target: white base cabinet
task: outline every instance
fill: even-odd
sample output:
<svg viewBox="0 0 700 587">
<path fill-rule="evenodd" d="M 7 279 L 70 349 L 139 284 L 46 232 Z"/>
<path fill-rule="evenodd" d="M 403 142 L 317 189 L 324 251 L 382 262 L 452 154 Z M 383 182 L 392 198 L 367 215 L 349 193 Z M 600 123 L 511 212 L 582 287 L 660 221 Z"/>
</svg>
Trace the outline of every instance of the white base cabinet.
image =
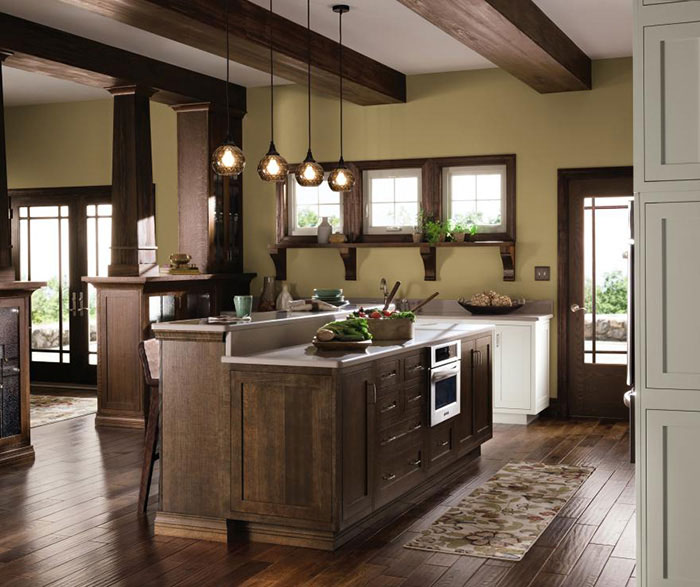
<svg viewBox="0 0 700 587">
<path fill-rule="evenodd" d="M 493 365 L 493 404 L 494 408 L 493 421 L 499 423 L 527 425 L 535 419 L 537 415 L 549 406 L 550 368 L 550 318 L 542 318 L 535 321 L 520 322 L 508 321 L 495 321 L 495 335 Z"/>
</svg>

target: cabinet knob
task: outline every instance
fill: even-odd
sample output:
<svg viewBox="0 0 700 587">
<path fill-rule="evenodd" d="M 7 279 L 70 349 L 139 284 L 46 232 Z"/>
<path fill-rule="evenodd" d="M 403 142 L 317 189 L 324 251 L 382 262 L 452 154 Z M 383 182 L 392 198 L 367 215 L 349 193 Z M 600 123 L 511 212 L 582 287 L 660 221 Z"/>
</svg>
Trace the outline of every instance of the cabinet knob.
<svg viewBox="0 0 700 587">
<path fill-rule="evenodd" d="M 383 475 L 383 480 L 387 481 L 391 481 L 395 479 L 396 477 L 396 475 L 392 473 L 387 474 Z"/>
<path fill-rule="evenodd" d="M 422 459 L 418 458 L 417 459 L 410 461 L 409 462 L 410 465 L 415 466 L 420 466 L 422 461 L 420 460 Z"/>
<path fill-rule="evenodd" d="M 585 307 L 581 307 L 577 304 L 575 303 L 570 306 L 570 309 L 573 314 L 574 313 L 578 312 L 585 311 Z"/>
<path fill-rule="evenodd" d="M 446 440 L 446 441 L 439 443 L 440 448 L 441 447 L 445 447 L 449 445 L 449 440 Z"/>
</svg>

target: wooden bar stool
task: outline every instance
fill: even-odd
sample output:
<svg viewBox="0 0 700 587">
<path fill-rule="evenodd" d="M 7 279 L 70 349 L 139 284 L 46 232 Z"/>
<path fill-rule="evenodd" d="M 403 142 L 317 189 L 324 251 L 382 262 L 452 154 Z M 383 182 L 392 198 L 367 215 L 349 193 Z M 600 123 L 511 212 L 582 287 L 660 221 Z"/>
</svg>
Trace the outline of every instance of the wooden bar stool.
<svg viewBox="0 0 700 587">
<path fill-rule="evenodd" d="M 160 368 L 160 342 L 156 339 L 149 339 L 139 343 L 138 351 L 146 382 L 149 404 L 146 426 L 145 441 L 138 507 L 138 512 L 146 512 L 155 462 L 159 457 L 158 448 L 160 409 L 159 378 Z"/>
</svg>

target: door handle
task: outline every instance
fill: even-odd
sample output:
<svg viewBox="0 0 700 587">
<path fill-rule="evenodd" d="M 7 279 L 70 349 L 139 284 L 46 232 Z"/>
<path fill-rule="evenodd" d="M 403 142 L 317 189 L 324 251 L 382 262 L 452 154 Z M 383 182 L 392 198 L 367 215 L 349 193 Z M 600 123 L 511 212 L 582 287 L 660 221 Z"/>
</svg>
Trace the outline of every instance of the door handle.
<svg viewBox="0 0 700 587">
<path fill-rule="evenodd" d="M 583 307 L 578 306 L 580 305 L 573 303 L 570 307 L 571 312 L 574 313 L 582 311 L 585 311 L 585 308 Z"/>
<path fill-rule="evenodd" d="M 78 306 L 77 310 L 78 314 L 82 316 L 83 311 L 87 311 L 88 309 L 89 308 L 83 305 L 84 301 L 84 295 L 82 291 L 78 293 Z"/>
<path fill-rule="evenodd" d="M 70 312 L 75 318 L 77 311 L 77 294 L 75 291 L 71 293 L 71 299 Z"/>
</svg>

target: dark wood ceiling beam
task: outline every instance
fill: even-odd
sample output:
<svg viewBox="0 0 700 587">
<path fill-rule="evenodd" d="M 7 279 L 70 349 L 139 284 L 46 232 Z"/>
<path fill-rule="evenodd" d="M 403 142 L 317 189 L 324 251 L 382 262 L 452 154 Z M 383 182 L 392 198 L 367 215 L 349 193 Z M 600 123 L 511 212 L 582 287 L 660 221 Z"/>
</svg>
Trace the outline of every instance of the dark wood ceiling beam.
<svg viewBox="0 0 700 587">
<path fill-rule="evenodd" d="M 591 88 L 591 59 L 530 0 L 407 0 L 398 1 L 459 41 L 541 93 L 586 90 Z"/>
<path fill-rule="evenodd" d="M 196 102 L 211 102 L 221 107 L 225 104 L 225 82 L 221 80 L 58 30 L 5 14 L 0 12 L 0 50 L 6 50 L 12 53 L 5 61 L 6 66 L 44 74 L 94 87 L 105 88 L 127 85 L 147 86 L 156 89 L 153 100 L 171 105 Z M 231 83 L 231 110 L 244 114 L 246 110 L 246 88 Z"/>
<path fill-rule="evenodd" d="M 225 56 L 225 24 L 223 0 L 122 0 L 115 2 L 100 0 L 61 0 L 68 3 L 158 35 L 216 55 Z M 277 75 L 295 83 L 307 84 L 307 28 L 278 15 L 271 17 L 269 11 L 247 0 L 230 0 L 231 54 L 234 61 L 269 73 L 269 34 L 271 26 L 276 54 L 275 65 Z M 406 102 L 406 80 L 404 74 L 348 48 L 344 48 L 344 97 L 354 103 L 365 105 Z M 314 89 L 333 96 L 338 96 L 338 43 L 312 31 L 311 56 Z"/>
</svg>

